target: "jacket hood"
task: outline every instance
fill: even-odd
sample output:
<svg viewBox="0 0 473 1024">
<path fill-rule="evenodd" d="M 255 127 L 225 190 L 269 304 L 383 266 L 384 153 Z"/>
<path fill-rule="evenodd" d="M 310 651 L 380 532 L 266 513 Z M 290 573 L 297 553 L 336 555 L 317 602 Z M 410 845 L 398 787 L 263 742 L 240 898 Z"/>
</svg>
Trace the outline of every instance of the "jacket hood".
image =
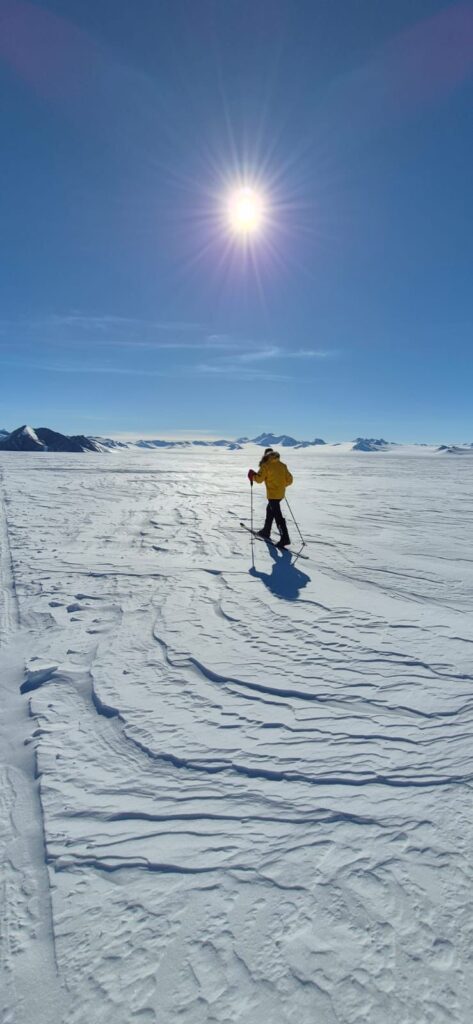
<svg viewBox="0 0 473 1024">
<path fill-rule="evenodd" d="M 271 461 L 275 461 L 280 459 L 279 452 L 272 451 L 263 455 L 260 461 L 260 466 L 264 465 Z"/>
</svg>

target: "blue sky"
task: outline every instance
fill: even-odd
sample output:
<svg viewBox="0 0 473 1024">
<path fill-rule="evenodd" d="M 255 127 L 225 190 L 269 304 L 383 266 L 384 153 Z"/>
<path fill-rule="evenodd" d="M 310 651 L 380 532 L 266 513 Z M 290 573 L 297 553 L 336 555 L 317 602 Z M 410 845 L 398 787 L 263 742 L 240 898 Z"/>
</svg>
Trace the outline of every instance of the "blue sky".
<svg viewBox="0 0 473 1024">
<path fill-rule="evenodd" d="M 41 3 L 0 0 L 0 82 L 2 266 L 0 277 L 0 426 L 45 425 L 68 433 L 247 436 L 265 430 L 338 440 L 364 435 L 417 441 L 473 440 L 472 251 L 473 5 L 410 0 L 296 0 L 51 0 Z M 262 231 L 247 241 L 233 233 L 224 216 L 228 194 L 241 183 L 262 191 L 268 211 Z"/>
</svg>

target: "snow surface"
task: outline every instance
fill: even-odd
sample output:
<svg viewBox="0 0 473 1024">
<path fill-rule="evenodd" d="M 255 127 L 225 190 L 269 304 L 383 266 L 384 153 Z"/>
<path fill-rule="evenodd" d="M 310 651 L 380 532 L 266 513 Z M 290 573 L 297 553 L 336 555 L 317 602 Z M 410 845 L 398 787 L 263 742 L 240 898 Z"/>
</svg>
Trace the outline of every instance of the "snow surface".
<svg viewBox="0 0 473 1024">
<path fill-rule="evenodd" d="M 399 454 L 284 453 L 296 480 L 287 495 L 308 543 L 304 561 L 251 540 L 237 523 L 249 520 L 248 466 L 256 463 L 260 448 L 232 452 L 209 448 L 104 455 L 1 453 L 1 478 L 2 790 L 0 815 L 3 870 L 2 980 L 0 1002 L 4 1024 L 61 1021 L 65 1024 L 261 1024 L 468 1024 L 473 1006 L 473 804 L 473 559 L 471 555 L 472 461 Z M 254 486 L 255 518 L 263 521 L 263 490 Z"/>
</svg>

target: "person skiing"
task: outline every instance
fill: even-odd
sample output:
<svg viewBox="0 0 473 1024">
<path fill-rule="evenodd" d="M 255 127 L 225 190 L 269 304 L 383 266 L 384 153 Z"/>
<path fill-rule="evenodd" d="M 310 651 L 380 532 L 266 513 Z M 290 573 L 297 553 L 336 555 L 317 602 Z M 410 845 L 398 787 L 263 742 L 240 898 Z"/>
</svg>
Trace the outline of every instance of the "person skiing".
<svg viewBox="0 0 473 1024">
<path fill-rule="evenodd" d="M 281 511 L 280 502 L 284 499 L 286 487 L 292 484 L 293 477 L 288 468 L 280 459 L 279 453 L 267 447 L 260 462 L 258 471 L 249 470 L 248 475 L 251 484 L 265 482 L 268 501 L 264 526 L 256 534 L 262 538 L 269 539 L 274 519 L 281 535 L 280 541 L 276 546 L 282 549 L 291 543 L 286 523 Z"/>
</svg>

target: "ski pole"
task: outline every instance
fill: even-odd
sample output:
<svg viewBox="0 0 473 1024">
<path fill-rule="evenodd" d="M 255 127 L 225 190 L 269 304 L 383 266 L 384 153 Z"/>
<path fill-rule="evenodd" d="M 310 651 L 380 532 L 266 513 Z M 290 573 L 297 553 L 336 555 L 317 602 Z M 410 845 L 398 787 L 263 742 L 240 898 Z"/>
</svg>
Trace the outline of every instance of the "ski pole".
<svg viewBox="0 0 473 1024">
<path fill-rule="evenodd" d="M 303 537 L 298 524 L 295 518 L 294 514 L 290 505 L 287 499 L 287 497 L 285 500 L 294 523 L 299 534 L 300 539 L 303 547 L 306 543 Z"/>
<path fill-rule="evenodd" d="M 255 559 L 254 552 L 255 542 L 254 533 L 253 510 L 253 481 L 254 480 L 250 479 L 250 483 L 251 487 L 250 492 L 250 512 L 251 534 L 251 546 L 252 568 L 255 569 Z"/>
</svg>

